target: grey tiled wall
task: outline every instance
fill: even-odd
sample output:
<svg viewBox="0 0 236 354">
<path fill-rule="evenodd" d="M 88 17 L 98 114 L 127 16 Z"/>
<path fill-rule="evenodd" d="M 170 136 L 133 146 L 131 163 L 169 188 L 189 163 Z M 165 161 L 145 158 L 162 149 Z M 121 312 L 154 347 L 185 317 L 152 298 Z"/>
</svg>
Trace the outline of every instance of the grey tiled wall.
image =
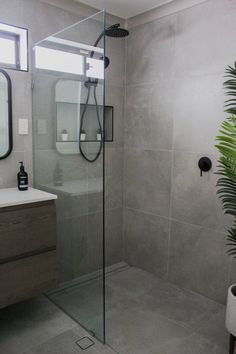
<svg viewBox="0 0 236 354">
<path fill-rule="evenodd" d="M 224 98 L 222 85 L 225 66 L 234 63 L 236 53 L 234 43 L 236 32 L 236 3 L 229 0 L 210 0 L 202 4 L 180 12 L 131 29 L 131 34 L 127 41 L 127 74 L 124 167 L 124 238 L 125 258 L 128 263 L 152 272 L 180 286 L 200 293 L 221 302 L 225 302 L 227 286 L 233 281 L 234 267 L 226 254 L 226 232 L 231 220 L 224 216 L 216 196 L 216 178 L 217 152 L 214 146 L 214 138 L 221 122 L 224 118 L 223 107 Z M 213 160 L 213 169 L 201 178 L 197 164 L 199 158 L 206 155 Z"/>
</svg>

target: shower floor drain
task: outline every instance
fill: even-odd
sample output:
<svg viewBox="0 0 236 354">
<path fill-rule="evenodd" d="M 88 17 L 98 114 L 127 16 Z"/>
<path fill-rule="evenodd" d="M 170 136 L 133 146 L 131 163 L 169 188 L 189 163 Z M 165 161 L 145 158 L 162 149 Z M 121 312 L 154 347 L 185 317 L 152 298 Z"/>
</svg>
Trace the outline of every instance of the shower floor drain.
<svg viewBox="0 0 236 354">
<path fill-rule="evenodd" d="M 89 348 L 95 344 L 92 339 L 91 339 L 88 337 L 84 337 L 80 339 L 81 340 L 76 341 L 76 344 L 83 350 L 85 350 Z"/>
</svg>

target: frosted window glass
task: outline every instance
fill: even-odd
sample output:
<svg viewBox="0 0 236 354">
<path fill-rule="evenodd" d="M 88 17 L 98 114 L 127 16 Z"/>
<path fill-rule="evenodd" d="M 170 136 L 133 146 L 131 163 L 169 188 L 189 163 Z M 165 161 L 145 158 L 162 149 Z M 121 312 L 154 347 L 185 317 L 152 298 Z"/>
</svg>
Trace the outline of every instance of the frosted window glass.
<svg viewBox="0 0 236 354">
<path fill-rule="evenodd" d="M 28 67 L 28 41 L 27 39 L 28 33 L 27 29 L 22 28 L 4 24 L 0 22 L 0 62 L 2 67 L 4 67 L 4 63 L 6 68 L 14 66 L 13 67 L 16 69 L 24 71 L 27 71 Z"/>
<path fill-rule="evenodd" d="M 102 79 L 104 79 L 104 62 L 105 61 L 92 58 L 86 58 L 86 62 L 88 66 L 88 68 L 86 71 L 86 76 L 93 78 Z"/>
<path fill-rule="evenodd" d="M 53 71 L 62 72 L 80 75 L 84 75 L 84 57 L 80 55 L 72 53 L 51 49 L 43 47 L 35 47 L 35 67 L 39 69 L 49 70 Z"/>
<path fill-rule="evenodd" d="M 0 38 L 0 62 L 2 63 L 14 65 L 16 64 L 16 59 L 15 46 L 15 42 L 11 40 L 3 38 Z"/>
</svg>

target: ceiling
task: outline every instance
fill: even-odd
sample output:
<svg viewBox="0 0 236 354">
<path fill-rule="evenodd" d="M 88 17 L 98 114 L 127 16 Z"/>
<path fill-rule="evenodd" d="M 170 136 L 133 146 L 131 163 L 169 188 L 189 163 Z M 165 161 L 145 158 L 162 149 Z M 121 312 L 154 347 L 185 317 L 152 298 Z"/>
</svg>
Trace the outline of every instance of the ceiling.
<svg viewBox="0 0 236 354">
<path fill-rule="evenodd" d="M 125 19 L 132 17 L 147 11 L 151 9 L 159 6 L 174 1 L 172 0 L 76 0 L 78 1 L 98 9 L 100 10 L 105 9 L 109 13 Z"/>
</svg>

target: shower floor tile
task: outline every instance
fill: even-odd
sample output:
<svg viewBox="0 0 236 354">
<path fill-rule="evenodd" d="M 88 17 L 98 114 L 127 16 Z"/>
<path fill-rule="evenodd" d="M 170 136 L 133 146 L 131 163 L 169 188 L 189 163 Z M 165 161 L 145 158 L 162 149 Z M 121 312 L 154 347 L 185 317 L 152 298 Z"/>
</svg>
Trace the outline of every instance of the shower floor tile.
<svg viewBox="0 0 236 354">
<path fill-rule="evenodd" d="M 86 346 L 84 349 L 79 347 L 77 343 L 79 339 L 80 339 L 76 333 L 70 330 L 53 338 L 46 342 L 22 354 L 116 354 L 113 350 L 106 346 L 100 345 L 95 343 L 95 344 L 91 346 L 86 349 Z"/>
<path fill-rule="evenodd" d="M 187 290 L 181 289 L 172 284 L 162 280 L 147 272 L 134 267 L 131 267 L 126 270 L 109 275 L 106 282 L 107 286 L 106 297 L 107 308 L 106 317 L 107 341 L 111 347 L 121 354 L 227 354 L 229 336 L 224 327 L 224 319 L 225 307 L 205 297 Z"/>
</svg>

